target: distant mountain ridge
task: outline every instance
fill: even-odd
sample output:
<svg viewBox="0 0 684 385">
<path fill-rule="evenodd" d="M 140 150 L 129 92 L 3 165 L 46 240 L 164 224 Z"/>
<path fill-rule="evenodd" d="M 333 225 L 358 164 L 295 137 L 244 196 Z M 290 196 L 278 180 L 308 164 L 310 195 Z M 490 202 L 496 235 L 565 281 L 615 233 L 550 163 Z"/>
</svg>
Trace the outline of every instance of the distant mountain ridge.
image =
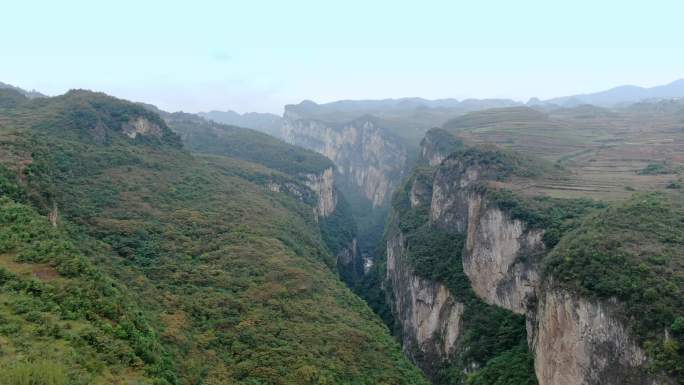
<svg viewBox="0 0 684 385">
<path fill-rule="evenodd" d="M 201 112 L 196 114 L 206 119 L 219 123 L 248 128 L 258 130 L 273 136 L 279 137 L 282 124 L 282 117 L 275 114 L 267 113 L 250 112 L 241 114 L 231 110 L 223 111 L 212 110 L 208 112 Z"/>
<path fill-rule="evenodd" d="M 330 115 L 344 115 L 353 114 L 357 116 L 368 114 L 373 115 L 402 110 L 443 109 L 455 110 L 465 112 L 478 109 L 519 106 L 523 103 L 508 99 L 467 99 L 459 100 L 451 98 L 430 100 L 418 97 L 405 97 L 407 98 L 371 100 L 342 100 L 320 104 L 307 99 L 297 104 L 285 105 L 286 111 L 293 112 L 303 115 L 318 116 L 330 119 Z"/>
<path fill-rule="evenodd" d="M 554 104 L 566 107 L 570 107 L 585 104 L 590 104 L 600 106 L 613 106 L 621 104 L 631 104 L 650 99 L 672 99 L 684 97 L 684 79 L 679 79 L 668 84 L 648 88 L 631 85 L 620 86 L 607 90 L 594 93 L 583 94 L 567 96 L 545 100 L 540 104 Z M 527 104 L 538 104 L 541 102 L 534 98 Z"/>
</svg>

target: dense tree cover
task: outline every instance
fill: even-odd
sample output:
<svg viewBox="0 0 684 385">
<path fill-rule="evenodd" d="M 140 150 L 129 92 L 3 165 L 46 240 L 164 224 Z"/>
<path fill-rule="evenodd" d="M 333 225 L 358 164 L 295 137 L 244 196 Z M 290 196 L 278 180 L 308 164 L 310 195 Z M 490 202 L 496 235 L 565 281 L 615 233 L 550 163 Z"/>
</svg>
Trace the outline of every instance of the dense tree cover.
<svg viewBox="0 0 684 385">
<path fill-rule="evenodd" d="M 641 175 L 653 175 L 672 174 L 677 171 L 671 166 L 667 164 L 663 163 L 651 163 L 637 173 Z"/>
<path fill-rule="evenodd" d="M 20 104 L 28 101 L 28 98 L 20 93 L 19 91 L 12 89 L 0 89 L 0 109 L 16 108 Z"/>
<path fill-rule="evenodd" d="M 484 173 L 480 176 L 482 179 L 495 180 L 504 180 L 512 176 L 531 177 L 540 176 L 556 167 L 560 167 L 549 162 L 538 158 L 529 156 L 510 150 L 497 147 L 493 145 L 482 145 L 467 147 L 461 150 L 452 152 L 446 159 L 454 159 L 462 162 L 464 167 L 479 165 Z"/>
<path fill-rule="evenodd" d="M 544 265 L 546 275 L 553 277 L 558 284 L 576 291 L 589 298 L 617 298 L 622 305 L 622 316 L 627 324 L 655 359 L 654 370 L 664 370 L 676 378 L 684 378 L 684 278 L 681 274 L 684 270 L 684 193 L 670 193 L 638 194 L 626 202 L 614 205 L 587 218 L 579 226 L 562 237 L 556 248 L 549 253 Z"/>
<path fill-rule="evenodd" d="M 563 234 L 579 225 L 581 219 L 594 210 L 607 207 L 605 203 L 584 198 L 574 199 L 564 199 L 541 196 L 524 197 L 509 190 L 485 188 L 487 198 L 501 209 L 509 213 L 513 219 L 517 219 L 522 221 L 532 228 L 544 229 L 543 239 L 547 248 L 551 248 L 557 244 Z"/>
<path fill-rule="evenodd" d="M 0 342 L 0 384 L 108 384 L 125 378 L 142 383 L 169 384 L 177 381 L 167 353 L 143 313 L 133 303 L 129 292 L 91 263 L 89 258 L 98 253 L 109 254 L 106 248 L 94 241 L 82 242 L 73 239 L 66 231 L 53 227 L 46 217 L 40 215 L 31 207 L 14 201 L 4 194 L 0 199 Z"/>
<path fill-rule="evenodd" d="M 16 191 L 0 180 L 3 195 L 24 200 L 24 204 L 7 202 L 29 211 L 48 228 L 53 228 L 43 216 L 58 211 L 57 232 L 64 233 L 79 253 L 63 246 L 31 242 L 21 258 L 31 264 L 44 264 L 54 250 L 64 250 L 108 278 L 88 279 L 94 293 L 78 297 L 96 303 L 65 307 L 93 325 L 82 346 L 79 361 L 64 360 L 55 371 L 58 385 L 61 371 L 85 373 L 93 378 L 125 379 L 116 370 L 178 384 L 425 384 L 421 374 L 408 362 L 377 316 L 341 282 L 325 264 L 332 256 L 325 245 L 310 203 L 288 194 L 269 191 L 265 183 L 273 175 L 284 179 L 284 174 L 240 160 L 224 157 L 196 158 L 180 148 L 178 139 L 156 115 L 138 106 L 98 94 L 78 90 L 61 97 L 36 100 L 0 112 L 0 162 L 13 171 L 22 188 Z M 130 138 L 121 133 L 122 123 L 141 116 L 161 127 L 161 135 Z M 119 295 L 134 310 L 133 327 L 127 323 L 115 296 L 96 297 L 100 290 L 118 288 L 136 296 Z M 60 282 L 88 269 L 54 263 Z M 40 343 L 42 336 L 9 334 L 1 336 L 15 343 Z M 23 294 L 2 292 L 12 304 L 36 293 L 33 279 Z M 11 373 L 31 377 L 36 370 L 17 367 Z M 0 239 L 4 249 L 18 248 L 5 237 Z M 95 245 L 92 252 L 79 252 L 81 245 Z M 72 322 L 59 315 L 54 323 Z M 5 274 L 14 280 L 13 264 Z M 33 327 L 21 327 L 20 332 L 33 333 Z M 12 310 L 11 320 L 25 316 Z M 48 295 L 52 301 L 66 293 Z"/>
<path fill-rule="evenodd" d="M 251 129 L 222 124 L 207 120 L 196 115 L 183 113 L 164 114 L 164 116 L 171 129 L 182 137 L 184 143 L 189 150 L 204 153 L 229 156 L 250 161 L 291 175 L 304 174 L 317 174 L 328 168 L 333 167 L 333 163 L 323 155 L 292 145 L 268 135 Z"/>
<path fill-rule="evenodd" d="M 337 186 L 349 204 L 351 216 L 354 220 L 357 231 L 357 238 L 360 250 L 364 254 L 374 257 L 383 253 L 378 254 L 378 245 L 382 244 L 381 242 L 384 231 L 389 210 L 389 205 L 377 207 L 373 207 L 373 202 L 367 198 L 359 188 L 349 181 L 344 180 L 344 178 L 338 178 L 336 182 L 338 182 Z"/>
<path fill-rule="evenodd" d="M 432 128 L 426 132 L 425 137 L 421 142 L 421 148 L 429 144 L 436 153 L 447 155 L 457 151 L 460 151 L 464 149 L 464 142 L 445 130 L 440 128 Z"/>
<path fill-rule="evenodd" d="M 338 194 L 336 207 L 334 212 L 330 216 L 323 218 L 319 218 L 322 238 L 326 245 L 330 250 L 332 254 L 337 256 L 345 252 L 356 252 L 359 250 L 352 250 L 354 240 L 357 235 L 356 225 L 348 202 L 342 194 Z M 342 266 L 338 259 L 337 267 L 341 279 L 352 287 L 355 283 L 363 274 L 362 258 L 358 258 L 349 266 Z"/>
<path fill-rule="evenodd" d="M 409 197 L 411 187 L 415 178 L 429 179 L 434 171 L 428 168 L 418 168 L 414 173 L 393 196 L 393 224 L 403 233 L 408 245 L 408 257 L 414 271 L 419 276 L 444 283 L 455 297 L 465 305 L 461 328 L 462 334 L 457 353 L 453 362 L 445 362 L 438 378 L 439 384 L 457 384 L 465 382 L 475 384 L 512 384 L 521 385 L 536 384 L 531 355 L 527 348 L 525 321 L 524 316 L 518 315 L 502 308 L 486 304 L 475 295 L 464 272 L 461 260 L 464 240 L 464 234 L 452 234 L 431 225 L 427 205 L 411 208 Z"/>
</svg>

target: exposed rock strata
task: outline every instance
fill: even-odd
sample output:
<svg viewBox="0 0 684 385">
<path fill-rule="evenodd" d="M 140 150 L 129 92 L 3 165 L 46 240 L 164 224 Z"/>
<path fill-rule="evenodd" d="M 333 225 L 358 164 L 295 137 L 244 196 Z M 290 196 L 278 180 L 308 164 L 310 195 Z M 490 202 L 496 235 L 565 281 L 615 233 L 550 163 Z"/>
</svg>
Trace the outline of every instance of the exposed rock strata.
<svg viewBox="0 0 684 385">
<path fill-rule="evenodd" d="M 162 130 L 160 126 L 156 124 L 151 122 L 147 119 L 141 117 L 137 117 L 139 118 L 132 119 L 128 122 L 122 125 L 122 130 L 124 134 L 131 138 L 135 138 L 139 135 L 150 136 L 158 137 L 158 138 L 162 136 Z"/>
<path fill-rule="evenodd" d="M 323 154 L 334 162 L 340 175 L 349 183 L 356 188 L 377 207 L 387 204 L 392 192 L 401 178 L 407 163 L 407 151 L 399 140 L 380 127 L 372 118 L 360 119 L 341 125 L 331 124 L 315 120 L 304 119 L 292 112 L 286 110 L 283 123 L 282 136 L 286 141 Z"/>
<path fill-rule="evenodd" d="M 536 313 L 532 313 L 528 318 L 528 325 L 530 345 L 535 357 L 535 371 L 540 385 L 577 385 L 624 384 L 660 384 L 664 383 L 650 375 L 644 368 L 648 361 L 648 357 L 616 317 L 619 305 L 608 301 L 590 301 L 566 290 L 555 288 L 548 284 L 541 291 Z"/>
<path fill-rule="evenodd" d="M 391 286 L 393 302 L 392 307 L 396 318 L 401 326 L 403 348 L 407 355 L 429 376 L 433 376 L 440 363 L 451 355 L 457 343 L 460 331 L 461 320 L 464 310 L 464 305 L 455 298 L 443 284 L 421 278 L 414 274 L 406 258 L 406 245 L 403 235 L 399 233 L 389 238 L 387 245 L 387 283 Z"/>
<path fill-rule="evenodd" d="M 317 201 L 316 212 L 319 217 L 329 217 L 335 210 L 337 202 L 337 194 L 334 185 L 333 167 L 329 167 L 322 174 L 306 174 L 304 179 L 305 183 L 317 196 Z"/>
<path fill-rule="evenodd" d="M 552 281 L 541 282 L 536 262 L 545 250 L 543 239 L 544 230 L 529 227 L 489 201 L 481 186 L 486 183 L 488 171 L 485 166 L 472 162 L 467 165 L 457 158 L 441 159 L 431 188 L 414 183 L 409 196 L 412 208 L 429 204 L 432 224 L 448 231 L 465 235 L 466 239 L 462 255 L 463 268 L 476 295 L 487 302 L 527 316 L 529 346 L 535 357 L 535 371 L 540 385 L 655 384 L 675 383 L 670 380 L 654 377 L 647 369 L 649 358 L 621 321 L 620 303 L 616 301 L 586 299 L 573 292 L 553 286 Z M 458 337 L 462 305 L 450 296 L 443 284 L 415 277 L 402 259 L 409 247 L 400 234 L 387 241 L 387 279 L 392 288 L 394 313 L 401 326 L 404 349 L 416 361 L 415 351 L 425 354 L 416 362 L 430 375 L 430 357 L 446 358 Z M 430 339 L 434 335 L 449 335 L 450 339 L 440 340 Z M 432 191 L 431 198 L 426 202 L 424 191 Z"/>
</svg>

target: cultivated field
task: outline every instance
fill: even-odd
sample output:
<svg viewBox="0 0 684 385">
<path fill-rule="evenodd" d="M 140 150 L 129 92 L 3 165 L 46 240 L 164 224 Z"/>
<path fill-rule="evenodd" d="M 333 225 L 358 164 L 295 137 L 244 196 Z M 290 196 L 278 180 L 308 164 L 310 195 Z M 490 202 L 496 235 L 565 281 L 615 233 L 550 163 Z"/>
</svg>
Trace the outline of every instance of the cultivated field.
<svg viewBox="0 0 684 385">
<path fill-rule="evenodd" d="M 544 159 L 557 165 L 555 170 L 541 177 L 531 178 L 516 178 L 504 185 L 508 188 L 525 193 L 562 197 L 588 197 L 605 200 L 618 200 L 628 198 L 635 191 L 647 191 L 679 188 L 684 167 L 684 102 L 672 101 L 666 102 L 636 104 L 626 108 L 611 110 L 590 106 L 582 106 L 570 109 L 535 109 L 524 107 L 493 109 L 468 114 L 447 122 L 443 127 L 469 144 L 492 143 Z"/>
</svg>

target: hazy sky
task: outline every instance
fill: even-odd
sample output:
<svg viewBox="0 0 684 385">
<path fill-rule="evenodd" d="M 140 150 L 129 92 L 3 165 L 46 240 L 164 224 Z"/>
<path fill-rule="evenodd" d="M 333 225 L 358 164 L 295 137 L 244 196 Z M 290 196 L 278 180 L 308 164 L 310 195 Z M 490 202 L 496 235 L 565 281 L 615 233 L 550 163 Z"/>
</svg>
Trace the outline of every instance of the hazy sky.
<svg viewBox="0 0 684 385">
<path fill-rule="evenodd" d="M 201 111 L 210 109 L 281 112 L 283 104 L 309 99 L 320 102 L 348 99 L 418 96 L 429 98 L 505 97 L 523 100 L 533 96 L 544 98 L 600 90 L 623 84 L 653 86 L 684 77 L 684 1 L 582 1 L 482 1 L 399 1 L 348 0 L 288 1 L 169 1 L 24 1 L 5 1 L 0 7 L 0 81 L 54 95 L 72 88 L 90 88 L 132 100 L 149 102 L 167 110 Z"/>
</svg>

